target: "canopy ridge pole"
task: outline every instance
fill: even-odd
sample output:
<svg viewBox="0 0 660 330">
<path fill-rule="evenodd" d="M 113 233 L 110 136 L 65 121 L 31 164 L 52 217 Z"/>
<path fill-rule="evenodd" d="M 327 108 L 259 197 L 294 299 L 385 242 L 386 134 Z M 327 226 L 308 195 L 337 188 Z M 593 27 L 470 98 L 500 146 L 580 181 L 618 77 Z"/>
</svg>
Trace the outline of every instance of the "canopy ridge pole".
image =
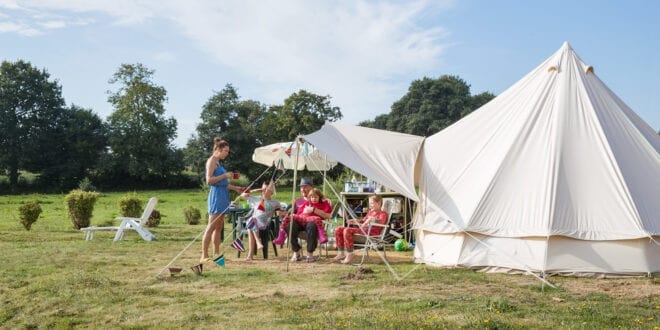
<svg viewBox="0 0 660 330">
<path fill-rule="evenodd" d="M 296 137 L 295 141 L 296 145 L 296 151 L 294 167 L 294 172 L 292 186 L 292 197 L 291 206 L 289 214 L 290 218 L 289 225 L 287 247 L 291 247 L 291 240 L 294 239 L 291 235 L 292 235 L 293 221 L 293 214 L 295 206 L 295 196 L 297 176 L 299 158 L 300 150 L 300 137 Z M 290 262 L 289 257 L 289 252 L 290 248 L 287 248 L 286 258 L 287 260 L 286 271 L 289 272 L 289 266 Z"/>
</svg>

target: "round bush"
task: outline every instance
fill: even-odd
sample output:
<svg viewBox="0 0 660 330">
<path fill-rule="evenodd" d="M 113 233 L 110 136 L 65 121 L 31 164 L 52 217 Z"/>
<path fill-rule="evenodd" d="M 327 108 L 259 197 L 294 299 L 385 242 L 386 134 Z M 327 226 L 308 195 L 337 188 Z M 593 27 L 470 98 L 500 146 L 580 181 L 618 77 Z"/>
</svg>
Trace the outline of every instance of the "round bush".
<svg viewBox="0 0 660 330">
<path fill-rule="evenodd" d="M 143 211 L 142 202 L 135 193 L 131 194 L 128 194 L 119 198 L 117 201 L 117 206 L 119 210 L 120 215 L 124 217 L 130 217 L 137 218 L 141 216 Z"/>
<path fill-rule="evenodd" d="M 156 227 L 160 224 L 161 220 L 161 214 L 159 210 L 154 209 L 148 219 L 145 225 L 148 227 Z"/>
<path fill-rule="evenodd" d="M 90 220 L 92 216 L 94 205 L 98 198 L 98 193 L 94 192 L 87 192 L 78 189 L 70 192 L 65 198 L 65 205 L 69 216 L 73 224 L 75 230 L 90 226 Z"/>
<path fill-rule="evenodd" d="M 194 207 L 190 206 L 184 208 L 184 217 L 186 222 L 190 225 L 195 225 L 199 224 L 201 219 L 201 215 L 200 210 Z"/>
<path fill-rule="evenodd" d="M 31 229 L 31 225 L 36 222 L 42 212 L 42 209 L 39 204 L 35 201 L 30 201 L 19 207 L 19 213 L 20 221 L 24 228 L 29 231 Z"/>
</svg>

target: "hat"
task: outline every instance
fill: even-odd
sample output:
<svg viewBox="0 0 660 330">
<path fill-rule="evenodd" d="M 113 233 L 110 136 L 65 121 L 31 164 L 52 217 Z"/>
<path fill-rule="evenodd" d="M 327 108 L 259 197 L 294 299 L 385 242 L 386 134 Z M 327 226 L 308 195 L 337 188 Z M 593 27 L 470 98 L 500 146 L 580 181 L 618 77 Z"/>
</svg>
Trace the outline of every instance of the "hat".
<svg viewBox="0 0 660 330">
<path fill-rule="evenodd" d="M 313 185 L 313 182 L 311 178 L 302 177 L 299 186 L 311 185 L 309 186 Z"/>
</svg>

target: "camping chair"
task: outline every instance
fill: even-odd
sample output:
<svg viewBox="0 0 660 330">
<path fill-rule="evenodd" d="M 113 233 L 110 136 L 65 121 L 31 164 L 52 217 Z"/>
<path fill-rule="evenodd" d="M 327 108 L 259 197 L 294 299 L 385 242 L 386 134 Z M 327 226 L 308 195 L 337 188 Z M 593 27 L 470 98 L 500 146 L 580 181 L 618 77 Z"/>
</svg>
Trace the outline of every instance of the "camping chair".
<svg viewBox="0 0 660 330">
<path fill-rule="evenodd" d="M 263 246 L 263 258 L 268 260 L 268 242 L 270 241 L 272 243 L 273 251 L 276 257 L 278 256 L 276 244 L 272 242 L 277 236 L 277 233 L 279 229 L 279 218 L 277 215 L 273 215 L 269 222 L 267 227 L 259 230 L 259 237 Z M 250 219 L 254 211 L 253 208 L 249 211 L 239 218 L 239 232 L 236 234 L 243 240 L 247 236 L 247 232 L 249 229 L 247 227 L 247 223 Z M 238 251 L 237 256 L 240 258 L 241 251 Z"/>
<path fill-rule="evenodd" d="M 381 232 L 377 235 L 353 234 L 356 248 L 360 247 L 364 251 L 359 265 L 363 264 L 369 257 L 369 250 L 373 250 L 377 253 L 382 249 L 384 258 L 387 258 L 386 253 L 386 247 L 389 243 L 391 237 L 401 237 L 401 234 L 394 231 L 390 231 L 390 223 L 392 216 L 392 212 L 393 206 L 389 201 L 384 204 L 387 214 L 387 220 L 385 224 L 374 223 L 370 223 L 365 232 L 370 232 L 372 227 L 381 227 Z"/>
<path fill-rule="evenodd" d="M 323 221 L 324 225 L 324 229 L 328 238 L 328 242 L 321 244 L 319 242 L 319 250 L 322 245 L 325 250 L 326 254 L 326 259 L 328 256 L 330 247 L 335 243 L 335 238 L 334 234 L 335 229 L 338 225 L 337 220 L 338 211 L 341 209 L 340 204 L 336 204 L 333 208 L 330 215 L 329 219 Z"/>
<path fill-rule="evenodd" d="M 336 218 L 337 213 L 339 209 L 338 204 L 332 207 L 329 219 L 325 219 L 322 221 L 324 226 L 324 230 L 329 240 L 325 243 L 318 243 L 317 249 L 319 253 L 318 257 L 321 258 L 322 256 L 322 249 L 325 249 L 326 257 L 328 257 L 329 246 L 331 245 L 334 240 L 334 224 L 331 219 Z M 306 241 L 307 235 L 306 231 L 300 231 L 298 234 L 298 239 Z"/>
<path fill-rule="evenodd" d="M 114 242 L 123 239 L 125 235 L 125 230 L 135 230 L 144 240 L 149 241 L 156 240 L 156 236 L 143 226 L 149 218 L 157 203 L 157 197 L 151 197 L 148 202 L 141 217 L 140 218 L 124 217 L 117 217 L 116 220 L 121 220 L 121 225 L 114 227 L 95 227 L 97 226 L 81 228 L 80 230 L 86 232 L 86 240 L 92 240 L 94 231 L 109 231 L 116 230 L 117 232 L 114 238 Z"/>
</svg>

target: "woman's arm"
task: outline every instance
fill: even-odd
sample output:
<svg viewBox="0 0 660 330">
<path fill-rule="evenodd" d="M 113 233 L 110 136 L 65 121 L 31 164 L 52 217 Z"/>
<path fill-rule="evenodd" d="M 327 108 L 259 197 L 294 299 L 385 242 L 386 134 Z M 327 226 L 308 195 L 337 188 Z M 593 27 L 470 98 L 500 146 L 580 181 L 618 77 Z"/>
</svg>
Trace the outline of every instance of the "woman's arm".
<svg viewBox="0 0 660 330">
<path fill-rule="evenodd" d="M 212 157 L 207 160 L 206 165 L 206 182 L 210 185 L 216 184 L 218 182 L 226 178 L 229 178 L 230 173 L 228 172 L 217 176 L 213 176 L 213 174 L 217 167 L 217 162 L 214 161 L 213 157 Z"/>
</svg>

